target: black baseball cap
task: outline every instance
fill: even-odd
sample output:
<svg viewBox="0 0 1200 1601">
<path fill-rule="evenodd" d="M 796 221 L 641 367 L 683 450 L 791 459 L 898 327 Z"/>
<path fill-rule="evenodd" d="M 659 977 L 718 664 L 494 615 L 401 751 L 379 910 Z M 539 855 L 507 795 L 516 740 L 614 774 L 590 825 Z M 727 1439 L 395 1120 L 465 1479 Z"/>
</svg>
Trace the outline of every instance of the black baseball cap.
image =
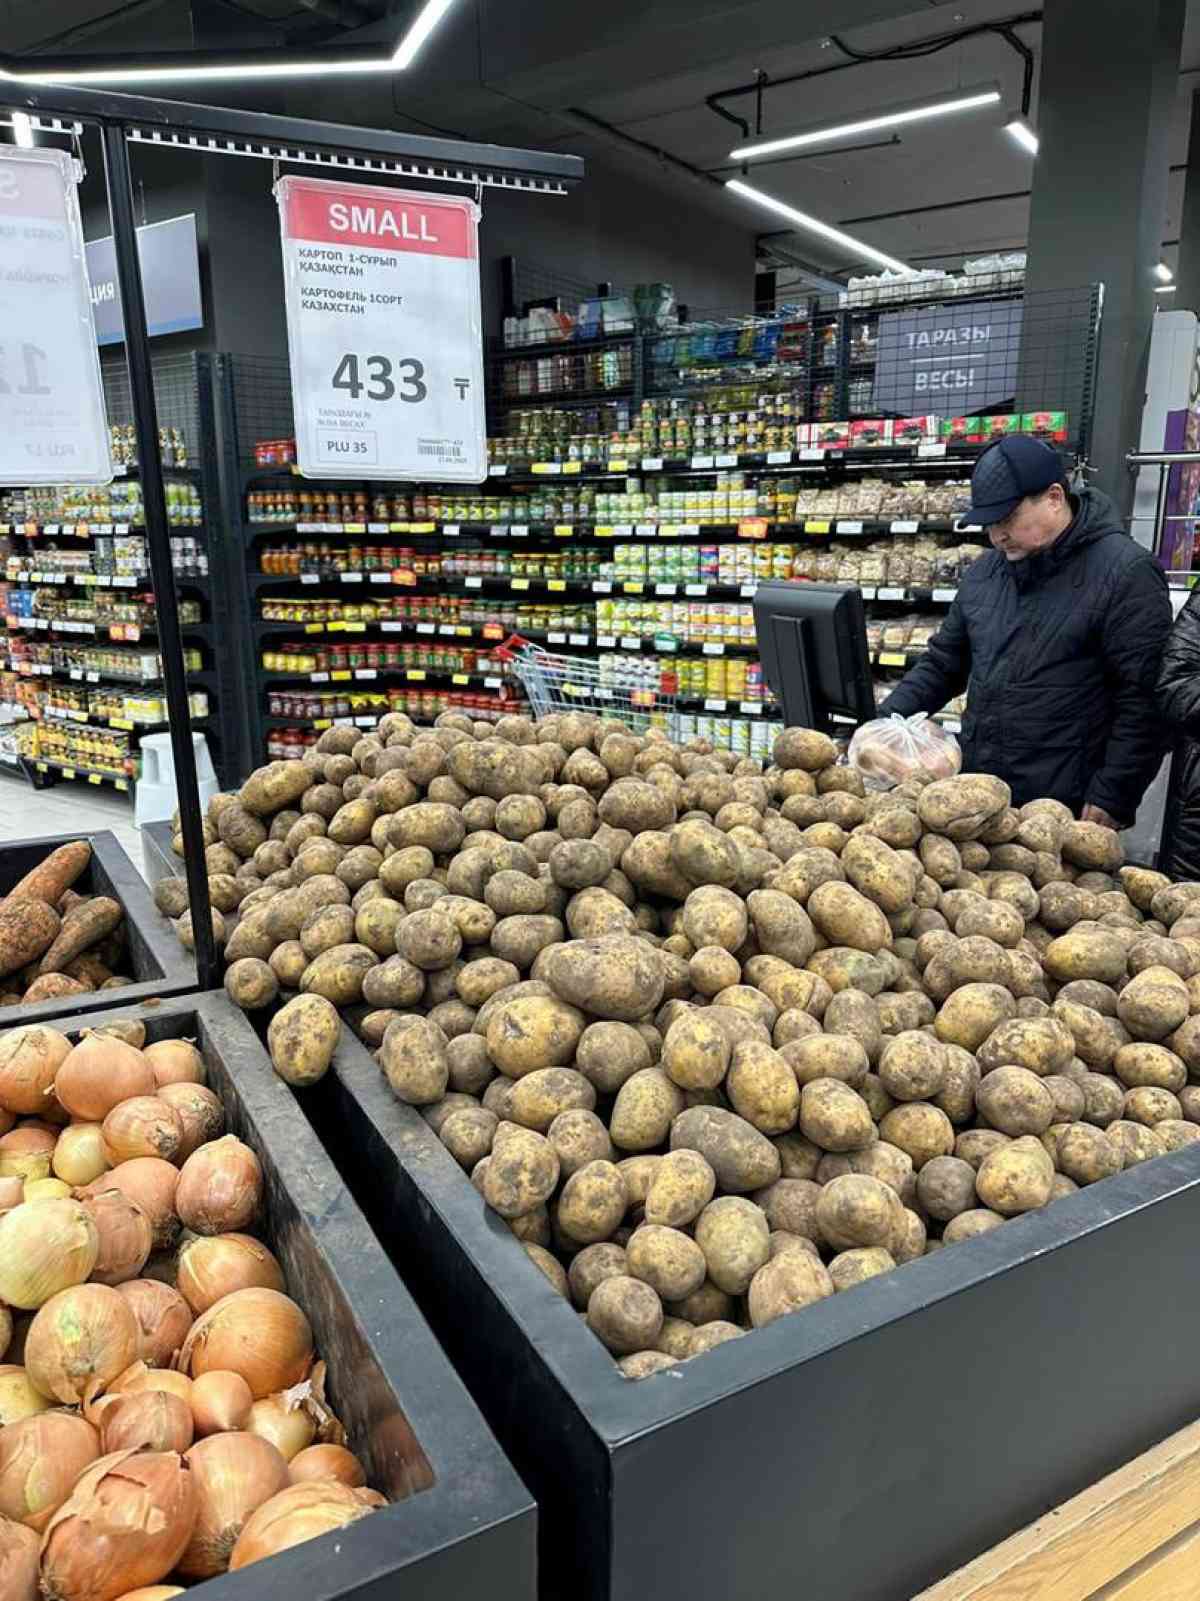
<svg viewBox="0 0 1200 1601">
<path fill-rule="evenodd" d="M 1012 512 L 1023 498 L 1041 493 L 1064 478 L 1064 469 L 1059 453 L 1044 441 L 1024 435 L 1010 435 L 1001 439 L 982 453 L 973 471 L 971 485 L 971 503 L 967 517 L 970 522 L 986 526 L 1002 520 Z"/>
</svg>

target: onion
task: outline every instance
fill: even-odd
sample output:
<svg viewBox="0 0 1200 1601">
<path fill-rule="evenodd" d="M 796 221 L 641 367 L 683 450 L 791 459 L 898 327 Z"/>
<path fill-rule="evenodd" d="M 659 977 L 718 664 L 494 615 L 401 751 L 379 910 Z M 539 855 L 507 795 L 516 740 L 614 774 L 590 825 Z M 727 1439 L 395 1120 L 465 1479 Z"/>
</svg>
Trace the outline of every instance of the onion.
<svg viewBox="0 0 1200 1601">
<path fill-rule="evenodd" d="M 198 1512 L 191 1540 L 179 1563 L 179 1573 L 191 1578 L 206 1578 L 227 1570 L 232 1551 L 249 1516 L 288 1485 L 287 1463 L 272 1445 L 247 1433 L 220 1433 L 198 1442 L 186 1455 L 196 1485 Z"/>
<path fill-rule="evenodd" d="M 112 1167 L 135 1158 L 158 1157 L 171 1162 L 178 1155 L 183 1141 L 183 1123 L 176 1110 L 154 1095 L 132 1097 L 122 1102 L 105 1117 L 102 1127 L 106 1155 Z"/>
<path fill-rule="evenodd" d="M 365 1486 L 365 1473 L 358 1459 L 344 1447 L 336 1445 L 318 1444 L 304 1449 L 291 1459 L 289 1466 L 289 1477 L 292 1483 L 333 1479 L 351 1488 Z"/>
<path fill-rule="evenodd" d="M 116 1189 L 107 1189 L 83 1202 L 92 1216 L 100 1237 L 99 1254 L 91 1274 L 93 1282 L 113 1286 L 137 1277 L 148 1259 L 153 1241 L 152 1227 L 149 1218 L 139 1205 Z"/>
<path fill-rule="evenodd" d="M 27 1202 L 33 1200 L 69 1197 L 71 1193 L 71 1186 L 60 1179 L 52 1177 L 26 1181 L 23 1190 L 23 1200 Z"/>
<path fill-rule="evenodd" d="M 0 1435 L 0 1514 L 41 1532 L 55 1512 L 67 1499 L 80 1474 L 99 1457 L 99 1437 L 91 1424 L 75 1414 L 56 1410 L 9 1424 Z"/>
<path fill-rule="evenodd" d="M 182 1587 L 168 1584 L 140 1587 L 136 1590 L 127 1592 L 117 1601 L 168 1601 L 172 1598 L 185 1593 Z"/>
<path fill-rule="evenodd" d="M 206 1082 L 206 1071 L 203 1057 L 192 1041 L 168 1039 L 157 1042 L 144 1049 L 143 1054 L 152 1067 L 157 1084 L 160 1088 L 167 1085 L 187 1083 L 202 1085 Z"/>
<path fill-rule="evenodd" d="M 16 1177 L 23 1182 L 49 1176 L 51 1157 L 58 1135 L 47 1126 L 35 1123 L 24 1123 L 0 1138 L 0 1177 Z"/>
<path fill-rule="evenodd" d="M 19 1115 L 35 1115 L 43 1112 L 59 1068 L 71 1050 L 70 1042 L 58 1031 L 45 1025 L 32 1024 L 7 1031 L 0 1038 L 0 1108 Z"/>
<path fill-rule="evenodd" d="M 7 1601 L 37 1601 L 39 1590 L 38 1582 L 40 1538 L 35 1531 L 10 1520 L 0 1518 L 0 1595 Z"/>
<path fill-rule="evenodd" d="M 367 1516 L 373 1508 L 360 1500 L 358 1492 L 333 1480 L 289 1486 L 259 1508 L 248 1520 L 232 1552 L 229 1567 L 233 1571 Z"/>
<path fill-rule="evenodd" d="M 273 1443 L 288 1462 L 312 1444 L 316 1434 L 315 1424 L 303 1405 L 303 1396 L 285 1391 L 254 1403 L 247 1426 L 248 1431 Z M 306 1387 L 302 1385 L 296 1388 L 302 1391 Z"/>
<path fill-rule="evenodd" d="M 237 1373 L 215 1370 L 203 1375 L 192 1382 L 192 1408 L 197 1438 L 219 1433 L 244 1430 L 253 1404 L 253 1397 L 245 1380 Z"/>
<path fill-rule="evenodd" d="M 184 1082 L 164 1085 L 159 1092 L 159 1099 L 167 1102 L 178 1114 L 183 1124 L 184 1140 L 177 1158 L 181 1163 L 202 1145 L 220 1137 L 224 1131 L 225 1117 L 223 1105 L 215 1093 L 202 1085 Z"/>
<path fill-rule="evenodd" d="M 95 1030 L 97 1034 L 114 1037 L 140 1051 L 145 1043 L 146 1032 L 144 1023 L 133 1020 L 118 1020 L 101 1026 Z"/>
<path fill-rule="evenodd" d="M 59 1292 L 83 1283 L 94 1269 L 101 1242 L 95 1221 L 83 1203 L 65 1197 L 24 1203 L 0 1216 L 0 1300 L 10 1306 L 34 1311 Z"/>
<path fill-rule="evenodd" d="M 51 1407 L 52 1402 L 38 1391 L 30 1382 L 22 1365 L 0 1365 L 0 1433 L 9 1424 L 45 1411 Z"/>
<path fill-rule="evenodd" d="M 141 1360 L 151 1367 L 168 1367 L 182 1346 L 193 1321 L 193 1315 L 184 1298 L 172 1286 L 144 1278 L 137 1278 L 118 1285 L 118 1291 L 131 1307 L 138 1321 L 140 1333 L 139 1353 Z"/>
<path fill-rule="evenodd" d="M 101 1123 L 76 1123 L 65 1129 L 59 1137 L 52 1156 L 51 1166 L 55 1175 L 74 1186 L 88 1185 L 101 1176 L 109 1167 L 104 1148 Z"/>
<path fill-rule="evenodd" d="M 74 1119 L 91 1122 L 102 1122 L 109 1112 L 124 1100 L 153 1094 L 156 1087 L 153 1070 L 140 1051 L 110 1035 L 86 1032 L 58 1070 L 54 1084 L 57 1099 Z"/>
<path fill-rule="evenodd" d="M 103 1458 L 82 1474 L 69 1500 L 55 1513 L 46 1529 L 42 1549 L 42 1582 L 44 1594 L 56 1601 L 113 1601 L 131 1588 L 156 1583 L 171 1572 L 189 1541 L 196 1516 L 196 1496 L 192 1475 L 178 1453 L 123 1452 Z"/>
<path fill-rule="evenodd" d="M 114 1396 L 113 1404 L 103 1409 L 100 1425 L 101 1450 L 106 1454 L 123 1450 L 186 1451 L 193 1441 L 194 1426 L 190 1407 L 180 1397 L 161 1391 L 143 1391 Z"/>
<path fill-rule="evenodd" d="M 0 1177 L 0 1212 L 20 1204 L 23 1200 L 23 1181 L 18 1177 Z"/>
<path fill-rule="evenodd" d="M 45 1303 L 35 1317 L 26 1342 L 26 1368 L 31 1381 L 43 1393 L 67 1404 L 78 1404 L 100 1393 L 136 1359 L 139 1342 L 138 1322 L 127 1302 L 113 1288 L 89 1284 L 62 1291 Z M 44 1207 L 63 1203 L 41 1203 Z"/>
<path fill-rule="evenodd" d="M 262 1288 L 283 1291 L 285 1287 L 284 1275 L 275 1256 L 260 1242 L 245 1234 L 232 1233 L 197 1237 L 184 1246 L 179 1252 L 176 1283 L 178 1287 L 197 1316 L 206 1311 L 220 1299 L 241 1289 Z"/>
<path fill-rule="evenodd" d="M 195 1378 L 214 1370 L 239 1372 L 248 1384 L 256 1401 L 301 1382 L 308 1372 L 314 1357 L 311 1327 L 302 1309 L 288 1297 L 271 1289 L 241 1290 L 223 1298 L 196 1320 L 180 1355 L 180 1367 Z"/>
<path fill-rule="evenodd" d="M 255 1152 L 234 1136 L 228 1135 L 199 1149 L 184 1163 L 176 1193 L 176 1211 L 185 1226 L 202 1235 L 214 1235 L 243 1229 L 253 1222 L 262 1198 L 262 1169 Z"/>
<path fill-rule="evenodd" d="M 117 1394 L 159 1391 L 175 1395 L 191 1406 L 192 1381 L 187 1375 L 170 1369 L 152 1369 L 139 1359 L 109 1384 L 107 1395 L 97 1402 L 93 1402 L 91 1411 L 85 1403 L 85 1414 L 92 1418 L 93 1410 Z"/>
<path fill-rule="evenodd" d="M 175 1243 L 180 1228 L 175 1212 L 175 1196 L 179 1178 L 179 1169 L 164 1159 L 150 1156 L 124 1161 L 85 1187 L 81 1199 L 115 1188 L 139 1205 L 151 1220 L 155 1250 L 165 1250 Z"/>
</svg>

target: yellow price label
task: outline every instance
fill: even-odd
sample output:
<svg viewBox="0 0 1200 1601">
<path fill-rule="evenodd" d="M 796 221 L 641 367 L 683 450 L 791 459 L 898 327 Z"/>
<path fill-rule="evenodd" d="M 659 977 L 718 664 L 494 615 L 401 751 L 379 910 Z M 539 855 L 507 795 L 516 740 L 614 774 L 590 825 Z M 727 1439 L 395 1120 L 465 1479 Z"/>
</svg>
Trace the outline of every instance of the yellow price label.
<svg viewBox="0 0 1200 1601">
<path fill-rule="evenodd" d="M 597 538 L 610 538 L 614 537 L 614 528 L 609 525 L 596 525 L 594 532 Z"/>
<path fill-rule="evenodd" d="M 547 581 L 547 589 L 553 592 L 561 592 L 565 591 L 566 585 L 565 581 L 560 579 L 552 579 Z"/>
<path fill-rule="evenodd" d="M 579 460 L 566 462 L 562 466 L 562 471 L 564 475 L 577 475 L 581 472 L 582 464 Z"/>
<path fill-rule="evenodd" d="M 330 677 L 331 681 L 349 681 L 352 676 L 351 671 L 347 670 L 336 670 L 330 672 Z"/>
<path fill-rule="evenodd" d="M 457 685 L 466 685 L 470 682 L 468 674 L 456 673 L 452 675 L 452 682 Z"/>
<path fill-rule="evenodd" d="M 331 620 L 326 626 L 327 632 L 341 632 L 345 630 L 346 624 L 340 620 Z"/>
<path fill-rule="evenodd" d="M 132 731 L 134 724 L 132 721 L 123 719 L 113 718 L 109 720 L 110 727 L 116 729 Z"/>
<path fill-rule="evenodd" d="M 535 462 L 531 464 L 531 472 L 536 475 L 548 475 L 560 473 L 561 469 L 560 464 L 548 462 Z"/>
<path fill-rule="evenodd" d="M 37 772 L 45 773 L 48 771 L 48 767 L 46 763 L 40 762 L 35 763 Z"/>
<path fill-rule="evenodd" d="M 625 459 L 610 459 L 608 466 L 609 472 L 625 472 L 628 468 L 628 461 Z"/>
<path fill-rule="evenodd" d="M 408 531 L 411 533 L 430 533 L 435 531 L 437 525 L 433 522 L 415 522 L 408 525 Z"/>
<path fill-rule="evenodd" d="M 116 779 L 114 781 L 116 789 L 123 792 L 128 792 L 128 784 L 126 780 L 122 779 Z"/>
<path fill-rule="evenodd" d="M 553 532 L 556 537 L 563 538 L 567 538 L 572 536 L 574 532 L 574 525 L 559 525 L 554 525 Z"/>
<path fill-rule="evenodd" d="M 305 633 L 310 635 L 315 634 L 322 634 L 325 630 L 325 625 L 320 623 L 309 623 L 304 626 Z"/>
<path fill-rule="evenodd" d="M 530 587 L 530 580 L 523 578 L 515 578 L 511 580 L 511 586 L 514 590 L 527 591 Z"/>
<path fill-rule="evenodd" d="M 312 726 L 318 729 L 326 729 L 332 726 L 332 719 L 320 718 L 322 719 L 314 719 Z"/>
<path fill-rule="evenodd" d="M 350 633 L 364 633 L 366 629 L 366 624 L 362 622 L 346 622 L 342 625 L 343 631 Z"/>
<path fill-rule="evenodd" d="M 99 785 L 102 780 L 101 775 L 96 773 L 87 774 L 87 779 L 90 784 Z"/>
<path fill-rule="evenodd" d="M 409 531 L 409 524 L 406 522 L 392 522 L 388 524 L 389 532 L 394 533 L 402 533 Z"/>
<path fill-rule="evenodd" d="M 366 533 L 366 524 L 361 522 L 348 522 L 343 525 L 344 532 L 349 533 Z"/>
<path fill-rule="evenodd" d="M 64 767 L 62 770 L 63 776 L 68 779 L 74 779 L 76 776 L 76 771 L 74 768 Z"/>
<path fill-rule="evenodd" d="M 819 520 L 817 521 L 806 521 L 804 525 L 805 532 L 816 534 L 828 534 L 831 530 L 831 523 L 827 520 Z"/>
<path fill-rule="evenodd" d="M 895 666 L 902 667 L 906 665 L 906 655 L 902 652 L 881 652 L 878 658 L 880 664 L 886 666 Z"/>
<path fill-rule="evenodd" d="M 409 669 L 406 674 L 407 679 L 410 681 L 420 682 L 426 680 L 426 672 L 422 670 Z"/>
<path fill-rule="evenodd" d="M 623 587 L 626 594 L 640 594 L 644 592 L 644 584 L 641 582 L 626 582 Z"/>
</svg>

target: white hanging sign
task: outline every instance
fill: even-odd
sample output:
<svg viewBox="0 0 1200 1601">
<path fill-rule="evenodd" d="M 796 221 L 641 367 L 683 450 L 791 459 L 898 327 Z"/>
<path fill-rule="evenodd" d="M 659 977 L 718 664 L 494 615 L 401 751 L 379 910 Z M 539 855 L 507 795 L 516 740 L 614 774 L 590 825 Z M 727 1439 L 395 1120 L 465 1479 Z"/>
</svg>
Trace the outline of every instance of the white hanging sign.
<svg viewBox="0 0 1200 1601">
<path fill-rule="evenodd" d="M 0 148 L 0 484 L 21 485 L 109 482 L 112 477 L 109 440 L 77 194 L 78 168 L 70 154 L 61 150 Z"/>
<path fill-rule="evenodd" d="M 288 331 L 298 465 L 304 476 L 480 482 L 488 475 L 477 230 L 479 210 L 472 200 L 290 175 L 275 184 L 281 220 Z"/>
</svg>

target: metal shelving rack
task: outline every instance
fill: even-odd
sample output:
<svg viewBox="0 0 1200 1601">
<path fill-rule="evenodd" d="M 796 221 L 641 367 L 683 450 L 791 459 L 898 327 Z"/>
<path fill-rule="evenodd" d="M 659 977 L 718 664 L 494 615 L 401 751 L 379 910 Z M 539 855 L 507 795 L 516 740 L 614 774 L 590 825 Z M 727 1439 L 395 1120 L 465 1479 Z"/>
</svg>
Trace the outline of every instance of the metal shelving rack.
<svg viewBox="0 0 1200 1601">
<path fill-rule="evenodd" d="M 227 653 L 215 649 L 215 640 L 224 634 L 226 593 L 221 570 L 218 515 L 220 492 L 214 436 L 210 357 L 197 353 L 157 355 L 152 360 L 156 406 L 162 429 L 177 436 L 186 447 L 187 462 L 163 461 L 162 470 L 168 486 L 185 481 L 197 488 L 201 509 L 199 522 L 172 521 L 168 530 L 172 543 L 188 536 L 201 545 L 201 561 L 189 568 L 173 559 L 173 584 L 182 602 L 200 607 L 199 621 L 179 620 L 185 646 L 200 653 L 202 666 L 187 671 L 188 688 L 202 690 L 207 695 L 208 712 L 191 720 L 192 729 L 205 733 L 221 782 L 234 783 L 238 774 L 233 756 L 236 722 L 231 715 L 233 674 Z M 98 535 L 145 535 L 145 522 L 41 525 L 34 534 L 28 525 L 12 525 L 8 537 L 19 544 L 11 585 L 49 585 L 78 597 L 109 588 L 131 595 L 153 593 L 150 570 L 129 574 L 109 573 L 95 563 L 85 572 L 66 571 L 52 562 L 39 567 L 38 551 L 45 539 L 89 540 Z M 131 791 L 136 776 L 137 738 L 169 728 L 169 722 L 103 717 L 45 708 L 41 719 L 73 727 L 109 727 L 130 735 L 130 764 L 119 772 L 40 754 L 12 761 L 37 789 L 74 777 Z M 162 690 L 162 673 L 148 677 L 110 673 L 85 666 L 34 665 L 28 674 L 15 666 L 18 658 L 9 656 L 10 669 L 41 684 L 108 685 L 135 691 Z M 35 625 L 38 637 L 60 644 L 94 639 L 98 643 L 157 643 L 157 632 L 149 627 L 114 638 L 101 619 L 95 622 L 50 620 Z M 113 428 L 133 430 L 133 405 L 128 372 L 120 355 L 103 354 L 101 366 L 108 420 Z M 140 478 L 138 464 L 117 465 L 115 483 Z"/>
</svg>

